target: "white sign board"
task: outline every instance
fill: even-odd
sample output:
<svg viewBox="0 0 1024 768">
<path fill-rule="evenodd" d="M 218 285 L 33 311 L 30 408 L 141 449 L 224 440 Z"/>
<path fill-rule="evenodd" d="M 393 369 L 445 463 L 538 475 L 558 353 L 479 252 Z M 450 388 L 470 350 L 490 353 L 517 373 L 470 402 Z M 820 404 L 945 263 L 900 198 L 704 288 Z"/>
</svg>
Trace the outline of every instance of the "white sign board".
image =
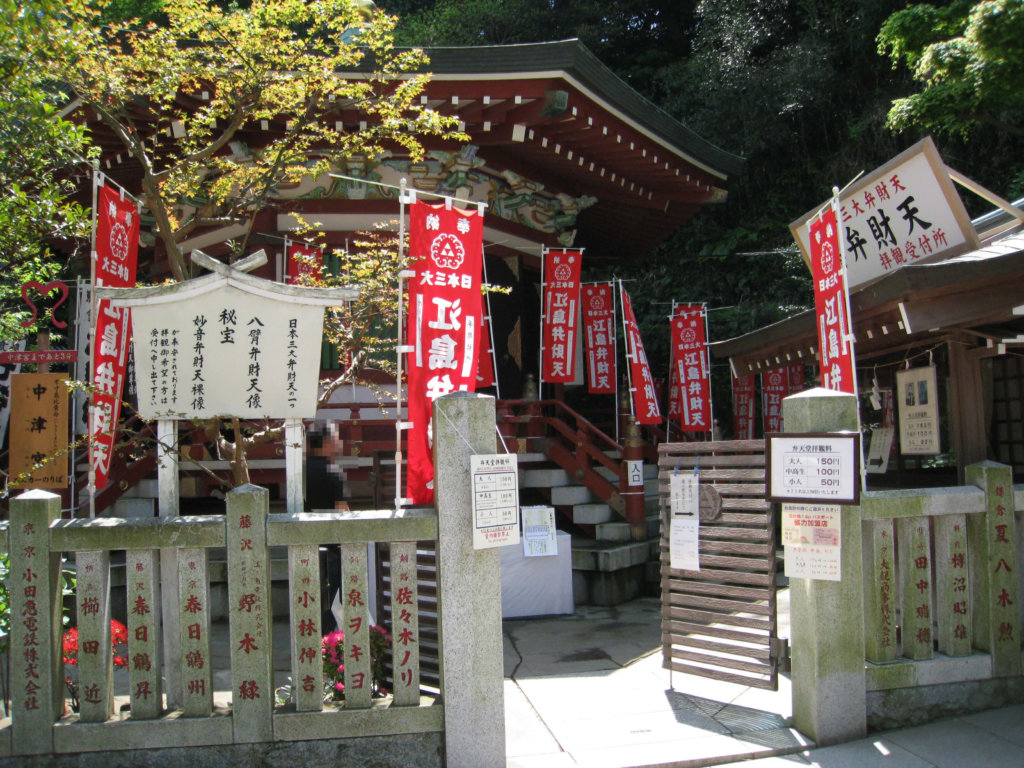
<svg viewBox="0 0 1024 768">
<path fill-rule="evenodd" d="M 670 567 L 677 570 L 699 570 L 699 505 L 700 495 L 698 475 L 689 472 L 681 473 L 676 472 L 670 477 L 670 522 L 669 533 Z"/>
<path fill-rule="evenodd" d="M 850 290 L 895 271 L 908 264 L 924 261 L 937 261 L 980 247 L 976 233 L 932 140 L 926 138 L 850 186 L 840 198 L 840 224 Z M 810 264 L 809 233 L 808 223 L 827 202 L 790 223 L 790 229 L 802 252 L 806 262 Z"/>
<path fill-rule="evenodd" d="M 324 307 L 284 302 L 225 286 L 206 294 L 180 299 L 171 306 L 165 304 L 139 305 L 132 309 L 133 341 L 137 370 L 139 413 L 145 418 L 202 418 L 234 416 L 242 418 L 284 417 L 307 418 L 315 417 L 323 325 Z"/>
<path fill-rule="evenodd" d="M 940 452 L 937 381 L 935 365 L 898 371 L 896 375 L 896 398 L 898 403 L 900 446 L 901 453 L 908 455 L 936 454 Z"/>
<path fill-rule="evenodd" d="M 891 454 L 894 437 L 894 429 L 890 427 L 877 427 L 872 430 L 866 463 L 866 473 L 882 474 L 886 472 Z"/>
<path fill-rule="evenodd" d="M 831 505 L 795 504 L 787 503 L 782 505 L 782 533 L 785 550 L 785 572 L 788 577 L 835 581 L 841 580 L 841 550 L 840 507 Z"/>
<path fill-rule="evenodd" d="M 521 509 L 523 524 L 523 548 L 525 557 L 556 556 L 558 552 L 557 547 L 557 531 L 555 525 L 555 511 L 553 507 L 545 506 L 528 506 Z"/>
<path fill-rule="evenodd" d="M 768 499 L 772 501 L 813 501 L 837 504 L 858 502 L 860 486 L 860 437 L 858 433 L 796 433 L 770 436 L 768 443 Z"/>
<path fill-rule="evenodd" d="M 520 542 L 519 520 L 518 468 L 516 454 L 471 455 L 472 511 L 474 524 L 473 541 L 474 549 L 482 549 L 514 544 Z"/>
</svg>

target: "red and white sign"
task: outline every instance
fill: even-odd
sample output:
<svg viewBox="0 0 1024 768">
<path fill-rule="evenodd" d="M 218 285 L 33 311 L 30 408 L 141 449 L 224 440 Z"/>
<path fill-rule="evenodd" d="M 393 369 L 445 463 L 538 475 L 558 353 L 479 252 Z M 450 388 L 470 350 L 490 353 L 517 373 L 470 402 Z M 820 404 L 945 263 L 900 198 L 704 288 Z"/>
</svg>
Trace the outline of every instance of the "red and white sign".
<svg viewBox="0 0 1024 768">
<path fill-rule="evenodd" d="M 308 275 L 311 279 L 319 281 L 323 279 L 323 249 L 301 242 L 292 241 L 286 238 L 285 243 L 287 271 L 286 282 L 290 284 L 300 284 L 302 278 Z"/>
<path fill-rule="evenodd" d="M 769 370 L 762 374 L 763 428 L 765 435 L 782 432 L 783 428 L 782 401 L 789 393 L 789 377 L 788 365 Z"/>
<path fill-rule="evenodd" d="M 711 392 L 706 333 L 706 311 L 704 305 L 678 305 L 675 310 L 675 316 L 672 320 L 672 348 L 673 370 L 678 379 L 679 425 L 683 432 L 704 432 L 711 429 Z"/>
<path fill-rule="evenodd" d="M 651 425 L 660 423 L 661 416 L 656 387 L 650 371 L 638 325 L 628 293 L 620 286 L 627 362 L 629 367 L 635 419 L 638 424 Z"/>
<path fill-rule="evenodd" d="M 544 309 L 543 313 L 541 382 L 554 383 L 573 383 L 576 379 L 574 362 L 577 338 L 577 321 L 580 293 L 581 251 L 549 251 L 544 254 L 543 291 Z"/>
<path fill-rule="evenodd" d="M 93 484 L 97 490 L 105 488 L 112 458 L 124 384 L 128 342 L 131 333 L 130 309 L 113 307 L 108 299 L 96 302 L 97 312 L 92 322 L 94 331 L 91 349 L 92 366 L 91 379 L 93 389 L 90 413 L 90 464 L 94 474 Z M 132 287 L 136 284 L 137 255 L 139 236 L 139 216 L 137 204 L 114 188 L 101 184 L 98 189 L 94 251 L 96 286 Z"/>
<path fill-rule="evenodd" d="M 749 440 L 754 439 L 755 429 L 755 375 L 746 375 L 732 378 L 734 437 L 738 440 Z"/>
<path fill-rule="evenodd" d="M 844 280 L 843 261 L 835 210 L 830 208 L 810 223 L 810 247 L 820 358 L 820 370 L 822 386 L 826 389 L 855 394 L 855 368 L 849 316 L 847 309 L 848 295 Z"/>
<path fill-rule="evenodd" d="M 614 295 L 610 283 L 583 286 L 582 292 L 582 308 L 587 370 L 588 392 L 595 394 L 615 394 L 617 387 L 615 316 Z"/>
<path fill-rule="evenodd" d="M 482 319 L 481 298 L 483 213 L 416 201 L 410 207 L 410 258 L 414 273 L 409 290 L 408 344 L 414 348 L 408 374 L 410 420 L 407 498 L 414 504 L 433 503 L 433 470 L 431 444 L 432 400 L 455 391 L 475 391 L 479 357 L 478 346 Z"/>
<path fill-rule="evenodd" d="M 479 357 L 476 384 L 477 388 L 494 386 L 496 382 L 494 363 L 494 356 L 492 330 L 489 315 L 485 313 L 482 317 L 481 328 L 481 339 L 478 345 Z M 488 306 L 485 299 L 484 305 L 485 311 Z"/>
</svg>

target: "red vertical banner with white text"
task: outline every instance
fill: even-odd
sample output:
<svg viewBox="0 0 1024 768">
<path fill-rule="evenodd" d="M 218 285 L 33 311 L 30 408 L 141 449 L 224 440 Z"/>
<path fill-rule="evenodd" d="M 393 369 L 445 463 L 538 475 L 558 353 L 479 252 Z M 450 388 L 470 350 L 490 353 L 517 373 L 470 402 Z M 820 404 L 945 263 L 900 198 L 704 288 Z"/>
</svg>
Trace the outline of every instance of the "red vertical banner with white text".
<svg viewBox="0 0 1024 768">
<path fill-rule="evenodd" d="M 638 325 L 628 293 L 620 286 L 620 294 L 623 316 L 624 333 L 626 344 L 626 356 L 629 369 L 635 420 L 638 424 L 651 425 L 660 423 L 661 415 L 656 388 L 650 371 Z"/>
<path fill-rule="evenodd" d="M 541 381 L 551 383 L 572 383 L 576 380 L 575 357 L 577 337 L 577 319 L 579 307 L 582 252 L 577 250 L 549 250 L 544 253 L 543 276 L 543 303 Z"/>
<path fill-rule="evenodd" d="M 611 283 L 585 285 L 582 290 L 582 311 L 586 358 L 588 391 L 593 394 L 614 394 L 617 389 L 615 315 L 614 296 Z"/>
<path fill-rule="evenodd" d="M 90 466 L 93 486 L 98 490 L 106 487 L 116 440 L 116 430 L 119 418 L 131 329 L 129 308 L 114 308 L 107 299 L 95 302 L 96 314 L 92 322 L 94 334 L 91 347 L 91 383 L 93 387 L 90 411 Z M 97 193 L 97 205 L 93 252 L 96 285 L 121 288 L 135 286 L 139 235 L 139 214 L 136 202 L 111 186 L 100 184 Z"/>
<path fill-rule="evenodd" d="M 764 434 L 777 433 L 783 431 L 782 401 L 789 393 L 788 365 L 762 372 L 762 410 L 764 423 L 763 428 Z"/>
<path fill-rule="evenodd" d="M 755 433 L 755 375 L 745 375 L 732 378 L 733 414 L 734 437 L 738 440 L 753 440 Z"/>
<path fill-rule="evenodd" d="M 477 374 L 482 313 L 481 293 L 483 213 L 416 201 L 410 206 L 409 247 L 410 265 L 415 273 L 410 282 L 407 342 L 413 349 L 408 372 L 408 406 L 411 425 L 408 435 L 408 482 L 406 496 L 413 505 L 433 503 L 433 473 L 431 435 L 432 401 L 438 397 L 456 391 L 475 391 Z"/>
<path fill-rule="evenodd" d="M 678 389 L 676 395 L 679 405 L 679 428 L 685 432 L 705 432 L 711 430 L 711 392 L 706 333 L 706 308 L 702 305 L 678 305 L 671 323 L 673 371 Z"/>
<path fill-rule="evenodd" d="M 286 240 L 286 284 L 299 284 L 307 274 L 311 279 L 318 281 L 323 280 L 323 249 L 301 242 Z"/>
<path fill-rule="evenodd" d="M 816 319 L 819 345 L 821 384 L 826 389 L 854 394 L 856 390 L 854 357 L 847 306 L 848 298 L 844 276 L 843 261 L 835 210 L 830 208 L 810 222 L 810 248 Z"/>
<path fill-rule="evenodd" d="M 483 306 L 485 311 L 481 319 L 481 336 L 478 344 L 479 356 L 476 383 L 477 388 L 482 388 L 494 386 L 496 382 L 494 366 L 494 354 L 492 334 L 492 328 L 487 310 L 487 303 L 485 299 Z"/>
</svg>

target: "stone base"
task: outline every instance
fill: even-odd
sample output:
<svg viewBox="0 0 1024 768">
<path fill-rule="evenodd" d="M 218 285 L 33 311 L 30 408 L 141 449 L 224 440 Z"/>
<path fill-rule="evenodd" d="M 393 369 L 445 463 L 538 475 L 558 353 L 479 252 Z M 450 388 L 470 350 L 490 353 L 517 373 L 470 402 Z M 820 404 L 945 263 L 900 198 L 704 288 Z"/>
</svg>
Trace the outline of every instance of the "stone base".
<svg viewBox="0 0 1024 768">
<path fill-rule="evenodd" d="M 1008 677 L 907 688 L 873 691 L 867 692 L 867 718 L 869 730 L 875 731 L 917 725 L 941 719 L 1024 702 L 1024 677 Z"/>
<path fill-rule="evenodd" d="M 573 590 L 575 605 L 615 606 L 637 598 L 646 594 L 645 565 L 640 564 L 614 571 L 599 571 L 573 570 Z"/>
<path fill-rule="evenodd" d="M 444 763 L 443 735 L 437 732 L 396 736 L 248 744 L 216 745 L 188 748 L 142 749 L 127 751 L 102 751 L 57 755 L 20 756 L 0 759 L 0 768 L 220 768 L 224 766 L 260 766 L 264 768 L 336 768 L 340 766 L 373 766 L 377 768 L 442 768 Z"/>
</svg>

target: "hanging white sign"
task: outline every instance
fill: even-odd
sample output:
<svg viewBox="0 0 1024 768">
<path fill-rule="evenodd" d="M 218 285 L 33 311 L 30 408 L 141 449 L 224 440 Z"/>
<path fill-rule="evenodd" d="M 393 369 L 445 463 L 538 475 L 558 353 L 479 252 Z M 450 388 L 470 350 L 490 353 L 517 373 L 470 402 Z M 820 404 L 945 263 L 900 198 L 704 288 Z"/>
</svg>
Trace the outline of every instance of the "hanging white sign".
<svg viewBox="0 0 1024 768">
<path fill-rule="evenodd" d="M 472 511 L 474 524 L 473 533 L 473 549 L 483 549 L 514 544 L 520 542 L 517 458 L 515 454 L 471 455 Z"/>
<path fill-rule="evenodd" d="M 936 454 L 940 452 L 938 401 L 936 367 L 932 366 L 897 371 L 896 376 L 896 392 L 899 414 L 900 451 L 906 455 L 919 455 Z"/>
<path fill-rule="evenodd" d="M 670 535 L 669 539 L 670 565 L 671 569 L 699 571 L 699 508 L 700 492 L 698 476 L 691 472 L 680 473 L 676 472 L 670 477 Z"/>
<path fill-rule="evenodd" d="M 523 527 L 523 545 L 525 557 L 557 556 L 557 533 L 555 525 L 555 511 L 553 507 L 547 506 L 527 506 L 521 508 Z"/>
</svg>

